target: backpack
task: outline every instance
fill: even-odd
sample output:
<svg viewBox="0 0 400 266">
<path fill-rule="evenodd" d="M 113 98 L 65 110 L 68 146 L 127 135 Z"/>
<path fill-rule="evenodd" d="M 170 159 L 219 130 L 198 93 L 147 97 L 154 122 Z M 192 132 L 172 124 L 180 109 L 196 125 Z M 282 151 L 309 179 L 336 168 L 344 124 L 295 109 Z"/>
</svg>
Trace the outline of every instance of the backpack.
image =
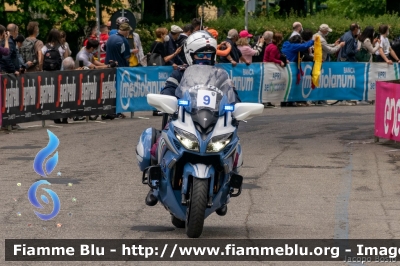
<svg viewBox="0 0 400 266">
<path fill-rule="evenodd" d="M 21 49 L 20 47 L 19 51 L 22 57 L 24 63 L 28 62 L 29 61 L 33 63 L 33 64 L 31 67 L 37 64 L 38 60 L 37 59 L 37 55 L 35 49 L 35 45 L 38 40 L 36 38 L 35 40 L 25 39 L 22 44 Z"/>
<path fill-rule="evenodd" d="M 357 51 L 355 55 L 356 60 L 359 62 L 369 62 L 371 57 L 370 53 L 364 48 L 359 48 L 361 49 Z"/>
<path fill-rule="evenodd" d="M 59 70 L 61 69 L 62 61 L 62 59 L 59 50 L 58 51 L 59 46 L 53 47 L 47 44 L 46 46 L 47 50 L 44 55 L 43 68 L 43 70 L 48 71 L 52 71 Z"/>
</svg>

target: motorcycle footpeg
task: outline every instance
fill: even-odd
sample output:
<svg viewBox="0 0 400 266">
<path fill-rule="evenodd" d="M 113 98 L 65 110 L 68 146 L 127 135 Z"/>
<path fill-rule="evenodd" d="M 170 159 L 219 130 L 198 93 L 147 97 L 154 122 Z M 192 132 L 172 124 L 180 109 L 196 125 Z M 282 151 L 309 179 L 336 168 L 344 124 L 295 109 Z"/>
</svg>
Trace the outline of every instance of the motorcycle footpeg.
<svg viewBox="0 0 400 266">
<path fill-rule="evenodd" d="M 142 184 L 148 184 L 148 168 L 147 168 L 143 171 L 142 176 Z"/>
<path fill-rule="evenodd" d="M 230 184 L 231 188 L 236 189 L 238 189 L 239 190 L 235 193 L 233 193 L 234 191 L 231 192 L 231 197 L 238 197 L 241 193 L 243 180 L 243 176 L 236 174 L 232 173 L 231 176 Z"/>
<path fill-rule="evenodd" d="M 207 205 L 208 208 L 211 208 L 213 205 L 213 198 L 211 197 L 209 197 Z"/>
<path fill-rule="evenodd" d="M 186 196 L 187 195 L 183 194 L 182 195 L 181 205 L 186 206 L 187 206 L 187 201 Z"/>
<path fill-rule="evenodd" d="M 162 172 L 160 164 L 155 166 L 151 166 L 146 169 L 148 173 L 147 182 L 147 183 L 151 188 L 155 189 L 159 186 L 157 185 L 155 186 L 153 185 L 153 181 L 157 181 L 157 183 L 158 185 L 160 181 L 162 177 Z"/>
</svg>

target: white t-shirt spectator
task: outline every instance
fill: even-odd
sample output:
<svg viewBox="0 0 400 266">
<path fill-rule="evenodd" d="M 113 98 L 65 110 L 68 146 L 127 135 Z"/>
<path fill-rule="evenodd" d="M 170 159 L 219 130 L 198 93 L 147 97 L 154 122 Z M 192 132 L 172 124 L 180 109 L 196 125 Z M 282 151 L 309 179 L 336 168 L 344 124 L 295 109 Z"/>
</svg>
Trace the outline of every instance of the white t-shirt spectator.
<svg viewBox="0 0 400 266">
<path fill-rule="evenodd" d="M 65 47 L 61 47 L 63 51 L 63 56 L 65 52 L 66 50 L 67 52 L 67 56 L 71 56 L 72 53 L 69 47 L 69 45 L 66 41 L 63 46 Z"/>
<path fill-rule="evenodd" d="M 76 59 L 76 67 L 79 67 L 79 61 L 83 61 L 83 65 L 87 67 L 90 67 L 92 64 L 93 58 L 93 54 L 89 53 L 86 49 L 83 49 L 77 54 Z"/>
<path fill-rule="evenodd" d="M 64 59 L 64 53 L 65 51 L 60 45 L 58 49 L 59 50 L 61 58 Z M 48 49 L 46 45 L 44 45 L 41 50 L 43 55 L 47 52 Z"/>
<path fill-rule="evenodd" d="M 380 46 L 383 50 L 383 52 L 386 56 L 387 55 L 390 53 L 390 43 L 387 37 L 381 36 L 380 40 L 381 40 Z M 379 50 L 374 54 L 379 55 Z"/>
</svg>

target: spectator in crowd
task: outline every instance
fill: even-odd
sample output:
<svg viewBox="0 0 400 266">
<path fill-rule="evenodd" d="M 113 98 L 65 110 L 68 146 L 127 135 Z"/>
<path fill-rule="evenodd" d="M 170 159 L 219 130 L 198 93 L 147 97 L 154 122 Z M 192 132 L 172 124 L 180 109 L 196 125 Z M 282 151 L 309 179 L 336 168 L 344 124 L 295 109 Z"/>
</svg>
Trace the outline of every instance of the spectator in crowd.
<svg viewBox="0 0 400 266">
<path fill-rule="evenodd" d="M 201 24 L 201 19 L 197 18 L 194 18 L 192 21 L 192 30 L 193 28 L 192 33 L 193 33 L 200 30 Z"/>
<path fill-rule="evenodd" d="M 4 43 L 4 47 L 0 46 L 0 56 L 8 56 L 10 52 L 9 47 L 9 40 L 10 36 L 6 29 L 3 25 L 0 25 L 0 42 L 3 43 Z"/>
<path fill-rule="evenodd" d="M 306 42 L 302 39 L 301 35 L 293 35 L 289 40 L 284 42 L 283 45 L 281 52 L 285 55 L 288 61 L 298 63 L 299 58 L 302 59 L 304 55 L 309 53 L 309 48 L 311 48 L 314 44 L 314 40 L 310 40 Z M 300 101 L 298 102 L 289 102 L 289 105 L 300 106 L 308 106 L 309 104 L 305 101 Z M 281 57 L 281 61 L 283 60 Z"/>
<path fill-rule="evenodd" d="M 239 60 L 243 63 L 250 62 L 251 64 L 253 56 L 257 56 L 261 53 L 264 42 L 264 38 L 260 38 L 255 46 L 255 48 L 252 48 L 249 44 L 249 39 L 253 37 L 254 36 L 247 31 L 248 30 L 244 30 L 239 33 L 240 37 L 236 44 L 237 44 L 238 48 L 241 52 L 243 57 L 246 61 Z"/>
<path fill-rule="evenodd" d="M 314 55 L 313 46 L 308 49 L 308 50 L 301 53 L 301 61 L 304 62 L 312 62 L 314 59 Z M 314 35 L 313 31 L 309 29 L 304 29 L 301 34 L 302 40 L 305 42 L 307 42 L 313 39 L 313 35 Z"/>
<path fill-rule="evenodd" d="M 86 37 L 83 43 L 83 47 L 85 47 L 87 44 L 88 40 L 92 39 L 93 40 L 98 40 L 98 29 L 97 25 L 93 25 L 95 26 L 92 26 L 90 32 L 89 31 L 89 36 Z M 98 51 L 95 51 L 94 56 L 95 60 L 99 60 L 99 56 Z"/>
<path fill-rule="evenodd" d="M 76 68 L 76 65 L 72 57 L 67 57 L 62 61 L 63 69 L 64 71 L 73 70 L 77 69 Z"/>
<path fill-rule="evenodd" d="M 64 51 L 63 56 L 66 52 L 66 55 L 67 57 L 71 55 L 72 53 L 72 52 L 69 47 L 69 45 L 66 41 L 66 33 L 64 31 L 60 31 L 61 41 L 61 46 Z M 61 65 L 61 70 L 63 70 L 63 65 Z"/>
<path fill-rule="evenodd" d="M 294 35 L 294 36 L 289 39 L 289 40 L 284 42 L 283 45 L 281 52 L 285 55 L 288 61 L 297 63 L 300 54 L 303 53 L 308 52 L 308 49 L 314 45 L 314 40 L 309 40 L 308 42 L 304 42 L 302 39 L 301 35 Z"/>
<path fill-rule="evenodd" d="M 217 40 L 219 34 L 218 31 L 217 31 L 214 29 L 207 29 L 207 32 L 211 34 L 212 37 L 213 35 L 213 38 Z"/>
<path fill-rule="evenodd" d="M 393 60 L 396 62 L 400 63 L 400 61 L 398 57 L 394 51 L 391 47 L 388 37 L 389 35 L 389 29 L 388 25 L 382 25 L 379 27 L 380 39 L 380 47 L 378 51 L 376 53 L 376 61 L 379 62 L 385 62 L 389 64 L 393 64 Z"/>
<path fill-rule="evenodd" d="M 118 30 L 117 34 L 111 35 L 107 41 L 106 50 L 106 57 L 105 62 L 108 66 L 108 64 L 116 63 L 120 67 L 129 67 L 129 59 L 131 55 L 130 47 L 127 38 L 132 30 L 133 30 L 129 24 L 125 22 L 125 23 L 120 24 Z M 125 118 L 126 116 L 121 113 L 116 114 L 116 118 Z M 101 119 L 105 119 L 109 118 L 112 119 L 115 117 L 107 115 L 103 115 Z"/>
<path fill-rule="evenodd" d="M 355 43 L 357 39 L 355 38 L 358 36 L 360 29 L 359 25 L 355 23 L 354 23 L 350 25 L 350 30 L 343 35 L 340 39 L 340 42 L 345 42 L 344 46 L 340 49 L 337 60 L 339 62 L 355 62 L 357 61 L 355 57 L 357 47 Z"/>
<path fill-rule="evenodd" d="M 109 37 L 109 31 L 107 26 L 105 25 L 101 25 L 100 28 L 100 61 L 101 63 L 105 63 L 106 53 L 106 44 Z"/>
<path fill-rule="evenodd" d="M 157 28 L 155 32 L 157 38 L 152 44 L 150 50 L 151 52 L 156 53 L 161 55 L 165 62 L 169 62 L 171 60 L 179 54 L 182 48 L 181 47 L 177 48 L 177 50 L 171 54 L 168 54 L 164 44 L 165 42 L 169 41 L 168 30 L 165 28 Z"/>
<path fill-rule="evenodd" d="M 46 71 L 50 71 L 61 70 L 62 62 L 63 59 L 67 57 L 67 51 L 62 47 L 61 40 L 61 36 L 60 31 L 56 29 L 53 29 L 49 32 L 46 45 L 42 47 L 41 51 L 42 53 L 42 60 L 43 64 L 42 69 Z M 58 57 L 56 53 L 52 54 L 53 49 L 54 50 L 59 52 L 60 57 Z"/>
<path fill-rule="evenodd" d="M 326 38 L 331 31 L 332 33 L 332 29 L 326 24 L 321 24 L 319 28 L 319 30 L 313 37 L 314 41 L 316 37 L 316 36 L 320 36 L 321 43 L 323 55 L 322 54 L 322 59 L 325 63 L 330 61 L 330 55 L 333 54 L 337 53 L 341 48 L 345 46 L 345 42 L 340 42 L 340 40 L 338 40 L 333 44 L 328 44 L 326 40 Z"/>
<path fill-rule="evenodd" d="M 272 43 L 273 33 L 272 31 L 265 31 L 261 37 L 260 35 L 256 41 L 258 45 L 260 39 L 263 39 L 264 41 L 261 48 L 261 52 L 259 54 L 252 57 L 252 61 L 255 62 L 259 63 L 263 62 L 265 51 L 266 47 L 270 44 Z M 276 107 L 270 102 L 268 102 L 263 104 L 266 107 Z M 257 47 L 253 47 L 253 49 L 255 48 Z"/>
<path fill-rule="evenodd" d="M 66 57 L 62 62 L 62 70 L 65 71 L 70 71 L 75 69 L 75 63 L 72 57 Z M 57 119 L 53 119 L 54 123 L 59 124 L 68 124 L 68 117 L 63 117 L 65 118 Z M 84 120 L 85 118 L 82 119 L 82 116 L 80 119 L 73 119 L 75 120 Z"/>
<path fill-rule="evenodd" d="M 32 61 L 33 65 L 31 67 L 27 68 L 26 72 L 36 72 L 42 70 L 43 60 L 42 49 L 44 45 L 42 41 L 37 39 L 37 37 L 39 34 L 39 23 L 35 21 L 28 22 L 27 29 L 28 36 L 25 40 L 21 49 L 22 55 L 24 61 Z M 33 49 L 31 48 L 33 43 Z"/>
<path fill-rule="evenodd" d="M 282 41 L 283 39 L 283 35 L 280 33 L 275 33 L 273 34 L 272 43 L 267 46 L 265 50 L 263 62 L 272 62 L 278 64 L 282 67 L 286 66 L 286 62 L 283 62 L 281 59 L 281 55 L 279 50 L 278 47 Z"/>
<path fill-rule="evenodd" d="M 110 65 L 110 61 L 117 63 L 119 67 L 129 67 L 129 59 L 131 55 L 129 44 L 127 38 L 129 34 L 132 29 L 128 23 L 122 23 L 119 27 L 117 34 L 111 35 L 107 41 L 106 50 L 106 56 L 105 63 Z"/>
<path fill-rule="evenodd" d="M 140 37 L 138 33 L 134 32 L 133 33 L 133 39 L 134 49 L 131 50 L 132 55 L 133 55 L 137 58 L 139 65 L 138 65 L 139 67 L 141 63 L 143 63 L 147 65 L 147 62 L 143 62 L 145 61 L 143 49 Z"/>
<path fill-rule="evenodd" d="M 94 59 L 94 54 L 97 50 L 99 46 L 99 41 L 90 39 L 87 43 L 85 47 L 80 51 L 79 52 L 76 57 L 76 63 L 75 67 L 80 67 L 79 61 L 83 61 L 83 66 L 88 68 L 91 69 L 100 69 L 113 67 L 117 66 L 111 62 L 111 63 L 107 65 L 98 61 Z"/>
<path fill-rule="evenodd" d="M 68 57 L 72 55 L 72 51 L 70 49 L 69 45 L 66 41 L 66 35 L 65 31 L 60 31 L 61 41 L 61 45 L 63 49 L 66 53 L 67 58 Z"/>
<path fill-rule="evenodd" d="M 232 29 L 228 31 L 228 35 L 226 41 L 226 42 L 230 44 L 231 48 L 229 55 L 231 59 L 225 56 L 221 56 L 220 58 L 220 62 L 223 63 L 232 63 L 233 65 L 237 63 L 241 60 L 247 64 L 248 66 L 250 63 L 243 56 L 241 52 L 238 48 L 236 43 L 239 39 L 239 35 L 236 29 Z"/>
<path fill-rule="evenodd" d="M 17 74 L 15 75 L 19 75 L 20 64 L 19 63 L 18 54 L 16 44 L 14 39 L 18 36 L 18 26 L 14 24 L 11 24 L 7 25 L 7 31 L 8 31 L 10 35 L 8 42 L 9 42 L 9 55 L 0 57 L 0 66 L 3 72 Z M 3 48 L 5 47 L 5 43 L 0 44 Z"/>
<path fill-rule="evenodd" d="M 92 26 L 91 29 L 89 36 L 84 40 L 83 45 L 83 46 L 87 46 L 86 45 L 88 41 L 88 40 L 92 39 L 93 40 L 98 40 L 97 32 L 98 28 L 96 24 L 95 26 Z"/>
<path fill-rule="evenodd" d="M 180 59 L 184 62 L 183 63 L 187 65 L 187 61 L 185 56 L 183 46 L 185 42 L 188 37 L 192 32 L 192 25 L 190 24 L 188 24 L 184 26 L 182 30 L 184 31 L 180 34 L 180 35 L 177 41 L 177 45 L 178 47 L 182 47 L 181 51 L 179 55 Z"/>
<path fill-rule="evenodd" d="M 113 35 L 118 33 L 119 26 L 124 23 L 128 23 L 129 25 L 129 19 L 125 17 L 118 17 L 116 21 L 116 25 L 117 29 L 111 29 L 109 32 L 109 36 Z"/>
<path fill-rule="evenodd" d="M 368 58 L 366 62 L 372 62 L 373 56 L 380 48 L 381 39 L 375 38 L 374 40 L 374 36 L 375 32 L 373 27 L 371 26 L 367 26 L 363 31 L 360 37 L 358 38 L 357 49 L 359 52 L 362 48 L 363 49 L 367 51 L 369 55 L 369 60 Z"/>
<path fill-rule="evenodd" d="M 108 21 L 106 25 L 108 29 L 109 33 L 111 30 L 111 21 Z"/>
<path fill-rule="evenodd" d="M 289 38 L 289 39 L 294 36 L 296 35 L 300 35 L 303 30 L 302 24 L 299 22 L 294 22 L 293 25 L 293 31 Z"/>
<path fill-rule="evenodd" d="M 179 56 L 179 54 L 182 50 L 182 47 L 178 47 L 177 42 L 176 42 L 183 31 L 180 27 L 176 25 L 171 25 L 171 30 L 167 38 L 166 42 L 164 42 L 165 49 L 167 54 L 173 54 L 176 52 L 177 55 L 167 62 L 166 61 L 166 65 L 172 65 L 176 70 L 178 65 L 184 65 L 184 63 Z M 179 48 L 179 51 L 176 50 Z"/>
<path fill-rule="evenodd" d="M 232 65 L 233 67 L 237 65 L 237 63 L 233 61 L 231 56 L 229 55 L 231 50 L 231 44 L 225 41 L 218 45 L 217 46 L 216 56 L 222 56 L 227 57 L 228 60 L 233 62 Z M 210 33 L 213 38 L 217 40 L 218 36 L 218 32 L 214 29 L 207 29 L 207 32 Z"/>
<path fill-rule="evenodd" d="M 20 65 L 20 69 L 19 71 L 20 73 L 24 73 L 27 68 L 33 64 L 31 63 L 33 62 L 29 61 L 25 63 L 22 57 L 22 55 L 18 52 L 18 54 L 17 54 Z M 17 49 L 19 51 L 25 39 L 22 35 L 18 35 L 15 39 L 14 41 L 15 41 Z"/>
<path fill-rule="evenodd" d="M 263 62 L 264 54 L 266 47 L 271 43 L 272 43 L 273 32 L 271 31 L 265 31 L 262 36 L 259 37 L 259 39 L 262 38 L 264 39 L 263 45 L 260 54 L 253 56 L 252 60 L 254 61 L 252 62 Z M 257 44 L 259 41 L 260 40 L 257 40 Z M 254 50 L 254 47 L 253 48 Z"/>
</svg>

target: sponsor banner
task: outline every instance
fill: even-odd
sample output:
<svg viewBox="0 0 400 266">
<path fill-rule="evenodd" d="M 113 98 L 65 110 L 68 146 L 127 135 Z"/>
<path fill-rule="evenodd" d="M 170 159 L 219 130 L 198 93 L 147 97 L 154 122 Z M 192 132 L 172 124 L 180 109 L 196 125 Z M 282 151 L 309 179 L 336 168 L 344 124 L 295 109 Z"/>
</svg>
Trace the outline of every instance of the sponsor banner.
<svg viewBox="0 0 400 266">
<path fill-rule="evenodd" d="M 261 65 L 263 65 L 263 69 L 262 73 L 263 77 L 262 88 L 262 102 L 264 103 L 268 102 L 275 103 L 279 103 L 283 101 L 285 95 L 287 90 L 291 83 L 290 80 L 292 78 L 291 73 L 291 68 L 289 67 L 284 68 L 274 63 L 265 63 Z"/>
<path fill-rule="evenodd" d="M 386 63 L 372 63 L 374 64 L 370 64 L 368 76 L 368 90 L 366 90 L 367 96 L 366 98 L 370 100 L 375 100 L 376 96 L 376 81 L 379 81 L 394 80 L 399 78 L 398 71 L 398 64 L 389 65 Z"/>
<path fill-rule="evenodd" d="M 160 67 L 146 67 L 124 68 L 117 68 L 117 113 L 125 112 L 146 111 L 154 110 L 154 108 L 147 104 L 147 94 L 152 93 L 159 93 L 165 85 L 165 82 L 173 71 L 173 67 L 158 66 Z"/>
<path fill-rule="evenodd" d="M 105 69 L 103 70 L 93 70 L 45 72 L 26 73 L 17 77 L 12 74 L 2 76 L 1 83 L 1 93 L 2 97 L 1 110 L 3 121 L 3 125 L 9 125 L 26 122 L 42 120 L 50 120 L 67 117 L 106 114 L 115 112 L 115 100 L 116 96 L 115 81 L 116 72 L 115 69 Z"/>
<path fill-rule="evenodd" d="M 263 64 L 259 63 L 254 63 L 248 66 L 244 64 L 237 64 L 236 68 L 229 64 L 217 64 L 216 66 L 220 68 L 224 69 L 228 72 L 230 77 L 232 80 L 242 102 L 252 102 L 257 103 L 261 101 L 261 89 L 263 74 Z"/>
<path fill-rule="evenodd" d="M 376 92 L 375 115 L 375 136 L 396 141 L 400 141 L 400 81 L 395 81 L 386 82 L 380 81 L 376 82 Z"/>
<path fill-rule="evenodd" d="M 0 128 L 2 125 L 2 111 L 1 113 L 2 107 L 1 109 L 2 105 L 2 95 L 1 91 L 2 93 L 1 86 L 2 88 L 1 78 L 1 74 L 0 77 Z"/>
<path fill-rule="evenodd" d="M 329 62 L 323 63 L 319 83 L 319 87 L 312 89 L 311 86 L 312 83 L 311 78 L 313 63 L 302 63 L 302 68 L 304 72 L 304 76 L 302 76 L 299 84 L 296 84 L 297 74 L 297 64 L 292 63 L 290 64 L 292 81 L 290 86 L 288 86 L 289 91 L 286 98 L 285 96 L 285 101 L 300 101 L 335 100 L 363 100 L 365 92 L 367 89 L 367 77 L 369 64 L 365 63 L 337 63 Z"/>
<path fill-rule="evenodd" d="M 165 82 L 171 74 L 173 70 L 170 66 L 161 66 L 148 68 L 143 67 L 127 68 L 117 68 L 117 112 L 151 111 L 155 109 L 147 103 L 147 94 L 152 93 L 159 93 L 165 85 Z M 261 95 L 260 93 L 261 89 L 262 69 L 262 64 L 253 64 L 249 66 L 242 64 L 238 64 L 236 67 L 232 68 L 231 64 L 217 64 L 216 66 L 226 70 L 231 78 L 238 92 L 239 96 L 243 102 L 260 102 Z"/>
</svg>

